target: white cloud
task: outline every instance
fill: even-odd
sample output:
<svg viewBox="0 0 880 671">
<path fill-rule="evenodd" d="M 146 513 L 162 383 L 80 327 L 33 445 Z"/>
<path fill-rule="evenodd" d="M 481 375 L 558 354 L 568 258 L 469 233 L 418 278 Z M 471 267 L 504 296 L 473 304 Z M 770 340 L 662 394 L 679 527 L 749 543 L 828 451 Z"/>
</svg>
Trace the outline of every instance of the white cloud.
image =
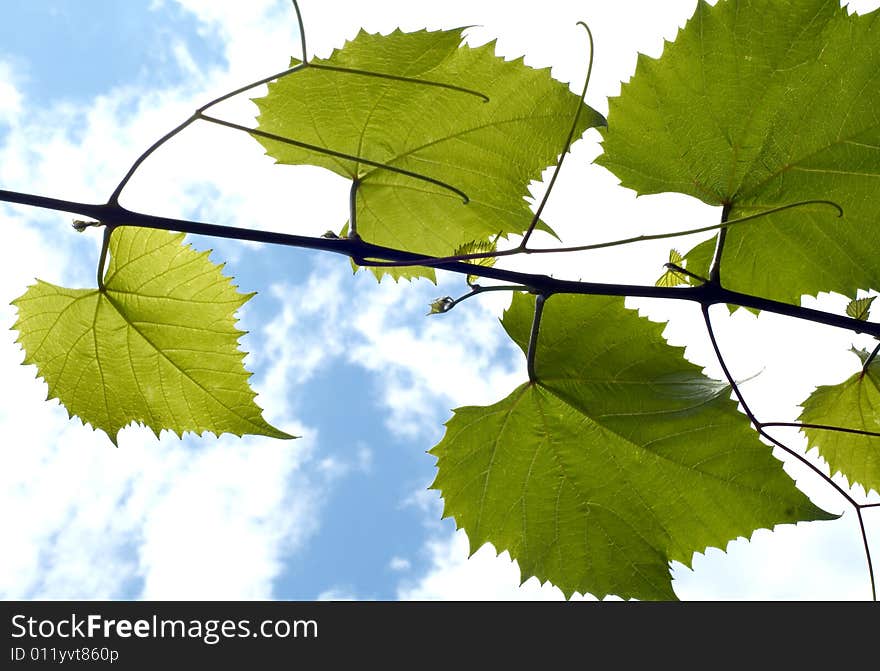
<svg viewBox="0 0 880 671">
<path fill-rule="evenodd" d="M 320 593 L 317 597 L 316 601 L 353 601 L 361 599 L 355 593 L 348 589 L 343 587 L 334 587 Z"/>
<path fill-rule="evenodd" d="M 464 531 L 458 531 L 450 536 L 431 540 L 426 547 L 432 564 L 427 574 L 415 581 L 407 579 L 401 582 L 397 597 L 403 600 L 482 600 L 493 601 L 516 600 L 560 600 L 564 598 L 562 591 L 548 583 L 541 584 L 534 576 L 520 585 L 520 572 L 517 563 L 511 560 L 507 551 L 498 555 L 490 544 L 486 544 L 469 557 L 468 540 Z"/>
<path fill-rule="evenodd" d="M 389 567 L 392 571 L 399 572 L 404 572 L 410 570 L 411 566 L 411 562 L 405 558 L 395 556 L 390 559 L 389 563 Z"/>
<path fill-rule="evenodd" d="M 674 561 L 671 566 L 674 591 L 683 600 L 868 600 L 871 594 L 862 542 L 854 514 L 848 513 L 841 522 L 783 525 L 772 531 L 759 529 L 749 541 L 741 539 L 731 542 L 725 551 L 714 548 L 695 554 L 691 570 Z M 398 598 L 405 600 L 559 600 L 564 598 L 562 592 L 548 583 L 542 584 L 532 576 L 521 585 L 520 569 L 506 551 L 498 555 L 492 544 L 486 544 L 469 557 L 468 538 L 463 530 L 450 534 L 433 535 L 423 550 L 430 558 L 429 568 L 419 577 L 408 576 L 399 581 Z M 869 512 L 867 522 L 876 524 L 880 516 Z M 880 550 L 880 542 L 873 540 L 872 548 L 875 557 Z"/>
<path fill-rule="evenodd" d="M 472 300 L 441 316 L 424 317 L 430 299 L 423 286 L 418 289 L 383 282 L 355 312 L 352 325 L 358 337 L 350 352 L 351 360 L 383 377 L 382 401 L 390 412 L 388 429 L 405 436 L 418 436 L 434 430 L 438 422 L 447 418 L 437 416 L 437 408 L 493 402 L 523 379 L 523 355 L 510 342 L 497 321 L 499 304 L 497 299 L 488 303 Z M 460 281 L 439 286 L 438 292 L 467 290 Z M 509 354 L 502 359 L 498 352 Z"/>
<path fill-rule="evenodd" d="M 120 437 L 120 449 L 113 449 L 106 437 L 70 420 L 57 402 L 45 403 L 46 386 L 34 378 L 34 368 L 19 366 L 23 354 L 7 330 L 0 356 L 3 442 L 0 463 L 0 532 L 9 542 L 0 559 L 0 594 L 5 598 L 116 598 L 125 593 L 151 598 L 271 598 L 274 582 L 289 558 L 318 527 L 322 502 L 338 478 L 313 455 L 318 433 L 300 424 L 286 400 L 297 375 L 291 372 L 292 360 L 280 342 L 289 326 L 282 321 L 264 334 L 248 335 L 247 342 L 269 340 L 259 362 L 273 373 L 254 382 L 268 418 L 287 430 L 311 437 L 289 442 L 261 439 L 205 438 L 181 442 L 167 434 L 157 442 L 147 430 L 126 429 Z M 0 147 L 0 183 L 3 187 L 92 202 L 104 200 L 141 150 L 187 116 L 217 88 L 232 88 L 233 74 L 216 69 L 186 86 L 150 91 L 129 87 L 112 90 L 78 109 L 64 104 L 33 110 L 0 69 L 0 121 L 16 121 Z M 223 194 L 222 201 L 204 209 L 225 221 L 284 228 L 292 222 L 278 222 L 278 201 L 303 196 L 303 191 L 281 188 L 290 175 L 267 177 L 270 164 L 254 141 L 225 133 L 218 143 L 215 128 L 200 128 L 155 155 L 131 184 L 122 202 L 151 212 L 185 216 L 200 208 L 205 194 Z M 16 243 L 0 246 L 0 301 L 2 317 L 8 328 L 16 317 L 7 305 L 35 277 L 66 284 L 93 283 L 95 254 L 72 254 L 84 244 L 97 251 L 99 236 L 73 237 L 67 216 L 1 206 L 5 236 Z M 304 221 L 318 232 L 339 226 L 344 217 L 336 213 L 332 226 L 322 220 L 319 179 L 304 187 L 318 202 Z M 268 46 L 267 36 L 277 29 L 270 16 L 251 24 L 251 44 Z M 328 307 L 316 286 L 304 308 L 308 316 Z M 178 63 L 192 67 L 191 56 L 182 43 L 173 51 Z M 369 468 L 369 448 L 362 448 L 356 468 Z M 253 158 L 262 168 L 243 172 L 237 167 Z M 273 191 L 284 195 L 267 205 L 260 201 Z M 227 24 L 224 34 L 237 34 L 235 24 Z M 28 109 L 28 118 L 19 118 L 19 109 Z"/>
<path fill-rule="evenodd" d="M 233 598 L 238 599 L 271 598 L 273 579 L 281 573 L 286 560 L 315 530 L 318 524 L 320 487 L 302 472 L 309 443 L 281 443 L 277 441 L 231 439 L 196 455 L 180 451 L 176 456 L 178 471 L 158 500 L 152 501 L 143 528 L 143 541 L 139 552 L 142 571 L 146 577 L 142 597 L 147 598 Z M 163 468 L 168 469 L 168 460 L 163 460 Z"/>
<path fill-rule="evenodd" d="M 167 433 L 157 442 L 147 430 L 127 429 L 120 437 L 120 448 L 114 449 L 105 436 L 68 419 L 57 403 L 45 403 L 45 385 L 33 382 L 33 369 L 19 366 L 20 353 L 7 336 L 0 362 L 4 380 L 0 424 L 5 435 L 0 460 L 0 495 L 5 513 L 0 519 L 0 533 L 10 541 L 0 557 L 0 593 L 5 598 L 115 598 L 129 590 L 148 598 L 266 598 L 271 596 L 271 581 L 279 572 L 284 554 L 296 549 L 315 529 L 324 485 L 305 473 L 311 447 L 309 441 L 285 442 L 254 438 L 246 440 L 205 438 L 181 443 Z"/>
<path fill-rule="evenodd" d="M 288 442 L 259 439 L 206 438 L 182 443 L 166 433 L 159 442 L 145 429 L 127 429 L 120 437 L 120 448 L 115 450 L 105 436 L 70 420 L 57 402 L 45 403 L 46 385 L 34 379 L 34 368 L 20 366 L 22 354 L 12 331 L 4 331 L 0 353 L 0 422 L 4 437 L 0 458 L 0 507 L 8 513 L 0 517 L 0 535 L 10 540 L 0 558 L 0 594 L 5 598 L 112 598 L 131 590 L 149 598 L 266 598 L 272 595 L 272 580 L 279 573 L 284 555 L 296 549 L 315 529 L 326 482 L 308 474 L 312 440 Z M 4 221 L 5 230 L 17 244 L 0 246 L 0 303 L 3 322 L 12 325 L 15 310 L 9 305 L 35 268 L 49 280 L 58 281 L 68 255 L 37 228 L 11 216 Z M 299 433 L 311 433 L 288 417 L 280 417 L 284 428 Z M 284 395 L 281 385 L 272 394 Z"/>
<path fill-rule="evenodd" d="M 20 114 L 22 109 L 22 97 L 15 85 L 15 81 L 13 77 L 13 70 L 8 63 L 0 60 L 0 124 L 11 124 L 15 122 Z"/>
<path fill-rule="evenodd" d="M 344 280 L 342 273 L 338 268 L 322 260 L 303 285 L 277 284 L 270 287 L 269 293 L 279 304 L 277 316 L 262 329 L 265 336 L 265 342 L 261 351 L 254 354 L 254 362 L 258 363 L 264 355 L 275 363 L 269 373 L 269 384 L 274 385 L 289 385 L 295 388 L 305 386 L 318 369 L 343 353 L 345 340 L 342 314 L 345 292 L 341 284 Z M 281 398 L 276 392 L 272 397 Z"/>
<path fill-rule="evenodd" d="M 742 539 L 730 543 L 725 553 L 715 548 L 694 556 L 692 571 L 677 563 L 673 564 L 674 588 L 680 599 L 687 600 L 866 600 L 871 599 L 871 590 L 861 537 L 854 514 L 849 510 L 840 521 L 783 525 L 772 531 L 759 529 L 749 541 Z M 880 545 L 875 540 L 873 544 L 875 557 Z"/>
<path fill-rule="evenodd" d="M 749 542 L 743 539 L 732 542 L 724 553 L 716 548 L 694 556 L 692 571 L 677 563 L 672 564 L 673 587 L 681 600 L 863 600 L 870 599 L 870 587 L 861 540 L 854 516 L 849 514 L 843 523 L 819 523 L 781 526 L 772 532 L 765 530 L 757 531 Z M 562 591 L 546 583 L 541 585 L 536 578 L 530 578 L 520 586 L 520 570 L 505 551 L 498 556 L 491 545 L 484 545 L 468 559 L 468 541 L 465 533 L 460 530 L 449 536 L 436 536 L 425 547 L 431 559 L 430 568 L 418 579 L 407 578 L 399 582 L 398 597 L 405 600 L 558 600 L 563 598 Z M 880 548 L 880 543 L 874 542 L 874 555 Z"/>
</svg>

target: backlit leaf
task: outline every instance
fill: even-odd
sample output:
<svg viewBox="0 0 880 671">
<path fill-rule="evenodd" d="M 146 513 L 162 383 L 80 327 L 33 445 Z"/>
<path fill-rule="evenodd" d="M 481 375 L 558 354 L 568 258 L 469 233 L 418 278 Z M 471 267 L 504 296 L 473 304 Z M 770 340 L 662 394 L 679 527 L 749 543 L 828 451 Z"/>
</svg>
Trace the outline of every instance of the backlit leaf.
<svg viewBox="0 0 880 671">
<path fill-rule="evenodd" d="M 452 256 L 464 256 L 472 254 L 480 254 L 493 253 L 497 251 L 497 242 L 498 236 L 492 241 L 485 240 L 477 241 L 472 241 L 457 248 Z M 496 261 L 496 257 L 484 257 L 482 258 L 468 259 L 467 262 L 484 267 L 493 267 Z M 480 278 L 475 275 L 467 275 L 467 283 L 471 285 L 475 284 Z"/>
<path fill-rule="evenodd" d="M 832 206 L 812 205 L 786 210 L 728 230 L 722 265 L 722 282 L 731 289 L 797 303 L 802 295 L 828 290 L 854 296 L 857 290 L 880 286 L 880 261 L 872 243 L 880 218 L 877 202 L 880 170 L 880 11 L 863 16 L 849 15 L 837 0 L 721 0 L 713 7 L 700 0 L 694 16 L 658 60 L 640 55 L 635 75 L 610 102 L 609 125 L 604 138 L 604 155 L 597 160 L 618 175 L 622 184 L 643 194 L 671 191 L 688 194 L 712 205 L 731 204 L 730 220 L 791 203 L 820 199 L 837 202 L 846 213 L 840 219 Z M 687 254 L 690 270 L 704 275 L 716 243 L 710 239 Z"/>
<path fill-rule="evenodd" d="M 184 235 L 142 228 L 122 227 L 115 230 L 110 241 L 110 261 L 105 275 L 104 290 L 68 289 L 39 281 L 13 302 L 20 314 L 15 326 L 26 355 L 24 364 L 34 364 L 49 386 L 49 398 L 58 398 L 72 415 L 106 432 L 115 444 L 119 430 L 131 423 L 144 423 L 156 433 L 167 428 L 180 435 L 184 431 L 264 435 L 283 439 L 293 437 L 269 425 L 262 417 L 242 362 L 245 354 L 238 349 L 238 339 L 244 333 L 235 327 L 235 313 L 252 295 L 240 294 L 218 266 L 208 259 L 208 252 L 197 252 L 182 243 Z"/>
<path fill-rule="evenodd" d="M 674 287 L 689 283 L 688 276 L 672 268 L 667 268 L 666 272 L 656 281 L 655 285 L 659 287 Z M 668 263 L 673 264 L 679 267 L 684 267 L 684 260 L 680 253 L 675 249 L 670 250 Z"/>
<path fill-rule="evenodd" d="M 880 365 L 875 357 L 864 373 L 858 372 L 841 384 L 818 387 L 803 404 L 800 422 L 880 433 Z M 816 448 L 821 456 L 827 461 L 833 473 L 841 472 L 850 482 L 862 484 L 866 489 L 880 491 L 880 437 L 806 427 L 802 430 L 807 435 L 809 449 Z M 853 350 L 861 358 L 863 365 L 868 359 L 868 352 L 861 350 Z"/>
<path fill-rule="evenodd" d="M 311 62 L 459 86 L 489 97 L 489 102 L 472 93 L 394 79 L 310 68 L 269 85 L 269 95 L 258 100 L 260 130 L 422 174 L 462 190 L 470 199 L 466 205 L 457 194 L 433 184 L 383 169 L 258 137 L 268 153 L 280 163 L 319 165 L 360 183 L 357 195 L 357 231 L 367 241 L 428 255 L 447 256 L 469 241 L 525 232 L 533 216 L 525 199 L 530 181 L 540 178 L 542 170 L 556 162 L 578 107 L 578 98 L 566 86 L 551 78 L 548 70 L 531 69 L 520 59 L 508 62 L 494 55 L 494 42 L 475 48 L 462 45 L 462 30 L 381 34 L 362 32 L 328 58 Z M 576 137 L 605 120 L 598 113 L 584 105 Z M 395 277 L 434 276 L 433 270 L 377 269 Z"/>
<path fill-rule="evenodd" d="M 730 399 L 728 386 L 708 378 L 682 356 L 682 348 L 668 347 L 661 334 L 664 327 L 623 308 L 623 299 L 556 295 L 546 301 L 535 365 L 539 382 L 524 384 L 493 406 L 459 408 L 448 424 L 444 439 L 431 451 L 438 459 L 438 473 L 433 487 L 443 493 L 445 514 L 466 530 L 474 551 L 487 541 L 518 560 L 524 580 L 533 575 L 559 586 L 566 595 L 576 592 L 646 599 L 674 599 L 668 564 L 674 560 L 689 565 L 694 554 L 777 524 L 832 517 L 813 505 L 797 488 Z M 526 352 L 535 298 L 518 294 L 502 320 L 509 334 Z"/>
</svg>

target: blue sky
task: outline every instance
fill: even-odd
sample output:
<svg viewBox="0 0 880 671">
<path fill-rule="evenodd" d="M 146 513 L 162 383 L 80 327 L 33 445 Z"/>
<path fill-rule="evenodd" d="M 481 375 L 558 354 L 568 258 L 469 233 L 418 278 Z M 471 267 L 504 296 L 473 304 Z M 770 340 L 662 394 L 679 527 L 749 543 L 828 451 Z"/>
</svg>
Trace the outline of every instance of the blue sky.
<svg viewBox="0 0 880 671">
<path fill-rule="evenodd" d="M 240 313 L 248 366 L 270 422 L 304 438 L 290 443 L 259 438 L 154 436 L 140 427 L 123 430 L 118 450 L 55 403 L 45 403 L 45 385 L 23 366 L 12 332 L 0 346 L 0 368 L 6 381 L 0 390 L 0 506 L 10 512 L 0 522 L 7 549 L 0 561 L 0 595 L 4 598 L 359 598 L 561 598 L 559 591 L 531 580 L 520 589 L 516 565 L 487 546 L 468 561 L 466 540 L 450 520 L 440 521 L 440 497 L 426 489 L 434 476 L 434 459 L 425 453 L 441 438 L 452 407 L 498 401 L 525 377 L 524 362 L 497 324 L 505 298 L 473 301 L 438 319 L 423 316 L 432 298 L 462 291 L 458 278 L 440 278 L 440 285 L 377 283 L 366 272 L 353 276 L 345 258 L 195 237 L 190 242 L 224 262 L 242 290 L 260 292 Z M 34 0 L 5 7 L 0 32 L 0 187 L 101 202 L 140 152 L 207 99 L 284 66 L 300 45 L 288 2 L 270 0 L 248 3 L 214 0 Z M 549 1 L 540 16 L 510 3 L 319 2 L 302 1 L 311 50 L 323 56 L 363 25 L 371 30 L 472 25 L 475 43 L 498 36 L 500 53 L 554 68 L 553 75 L 578 87 L 584 72 L 583 40 L 574 21 L 590 20 L 599 50 L 591 103 L 604 112 L 605 100 L 632 71 L 637 51 L 656 52 L 692 12 L 694 2 L 623 2 L 604 8 Z M 254 141 L 217 128 L 194 128 L 152 158 L 127 190 L 122 202 L 142 211 L 315 235 L 345 223 L 348 184 L 316 169 L 274 166 Z M 851 518 L 830 524 L 781 528 L 694 558 L 694 571 L 674 566 L 675 588 L 682 598 L 864 598 L 867 580 Z M 738 314 L 724 322 L 722 336 L 741 344 L 730 357 L 740 378 L 773 363 L 753 392 L 769 410 L 789 417 L 809 385 L 835 383 L 850 373 L 846 337 L 820 329 L 796 331 L 788 324 Z M 595 135 L 579 143 L 545 216 L 569 240 L 641 232 L 649 219 L 660 230 L 701 225 L 718 216 L 705 206 L 672 196 L 636 200 L 591 161 L 598 151 Z M 8 242 L 0 251 L 0 304 L 8 304 L 36 277 L 72 286 L 92 286 L 99 236 L 72 233 L 69 216 L 0 205 Z M 619 258 L 598 254 L 587 266 L 558 261 L 552 271 L 651 283 L 668 248 L 662 245 Z M 706 343 L 693 336 L 694 315 L 645 302 L 639 306 L 654 318 L 672 318 L 669 336 L 712 373 Z M 255 108 L 244 96 L 217 110 L 229 118 L 252 123 Z M 823 365 L 804 375 L 795 343 L 822 353 Z M 803 485 L 818 504 L 843 510 L 819 485 Z M 612 235 L 583 221 L 619 221 Z M 583 179 L 604 196 L 583 202 Z M 542 260 L 528 258 L 521 267 L 540 271 Z M 3 308 L 2 320 L 11 327 L 15 310 Z"/>
</svg>

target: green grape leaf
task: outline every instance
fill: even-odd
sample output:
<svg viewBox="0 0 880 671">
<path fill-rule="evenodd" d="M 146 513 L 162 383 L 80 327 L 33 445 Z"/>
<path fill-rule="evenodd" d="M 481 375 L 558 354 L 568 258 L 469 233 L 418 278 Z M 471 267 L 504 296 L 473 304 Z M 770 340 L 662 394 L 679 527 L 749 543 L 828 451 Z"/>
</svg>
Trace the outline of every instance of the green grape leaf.
<svg viewBox="0 0 880 671">
<path fill-rule="evenodd" d="M 803 423 L 846 428 L 861 431 L 880 433 L 880 367 L 875 357 L 864 372 L 858 372 L 839 385 L 818 387 L 802 405 L 803 410 L 798 420 Z M 851 482 L 861 484 L 867 490 L 880 491 L 880 437 L 808 427 L 804 427 L 803 431 L 808 438 L 808 449 L 816 448 L 821 456 L 827 461 L 833 474 L 840 472 Z M 853 349 L 864 364 L 869 361 L 869 352 Z"/>
<path fill-rule="evenodd" d="M 690 283 L 690 278 L 682 273 L 672 268 L 667 268 L 666 272 L 656 281 L 655 285 L 659 287 L 673 287 Z M 681 267 L 685 267 L 684 259 L 678 250 L 671 249 L 669 255 L 668 263 Z"/>
<path fill-rule="evenodd" d="M 682 349 L 669 347 L 662 337 L 663 325 L 652 323 L 625 309 L 621 298 L 554 295 L 545 304 L 535 365 L 538 382 L 523 384 L 504 400 L 489 407 L 467 407 L 456 410 L 442 441 L 431 451 L 438 459 L 438 472 L 433 486 L 444 497 L 444 513 L 467 531 L 473 551 L 488 541 L 518 560 L 524 579 L 533 575 L 556 584 L 568 596 L 575 592 L 645 599 L 675 599 L 668 566 L 672 559 L 690 565 L 693 554 L 776 524 L 834 518 L 815 506 L 800 492 L 730 399 L 730 387 L 708 378 L 683 358 Z M 510 336 L 527 351 L 535 298 L 517 294 L 502 321 Z"/>
<path fill-rule="evenodd" d="M 849 302 L 846 309 L 846 315 L 864 322 L 868 318 L 871 306 L 876 297 L 876 296 L 869 297 L 858 299 L 854 299 Z"/>
<path fill-rule="evenodd" d="M 529 181 L 539 179 L 543 170 L 557 161 L 578 108 L 578 98 L 565 85 L 551 78 L 548 69 L 536 70 L 525 65 L 521 59 L 506 61 L 494 54 L 494 42 L 475 48 L 462 45 L 463 29 L 442 31 L 394 32 L 386 36 L 362 32 L 326 59 L 312 59 L 311 64 L 354 69 L 459 87 L 472 92 L 368 75 L 309 68 L 270 84 L 268 95 L 255 101 L 259 108 L 259 130 L 424 175 L 466 193 L 469 203 L 448 189 L 385 169 L 258 137 L 268 152 L 278 163 L 319 165 L 352 180 L 359 179 L 356 209 L 357 232 L 368 242 L 435 256 L 448 256 L 466 242 L 525 232 L 533 217 L 527 201 Z M 605 121 L 599 113 L 583 105 L 575 137 Z M 433 269 L 375 269 L 395 277 L 434 276 Z"/>
<path fill-rule="evenodd" d="M 463 256 L 473 254 L 493 253 L 497 251 L 497 241 L 500 234 L 490 241 L 486 240 L 472 241 L 457 248 L 452 256 Z M 468 262 L 484 267 L 493 267 L 496 261 L 495 257 L 469 259 Z M 467 275 L 467 284 L 473 286 L 480 278 L 475 275 Z"/>
<path fill-rule="evenodd" d="M 293 437 L 269 425 L 262 417 L 242 362 L 245 354 L 238 349 L 238 338 L 245 333 L 235 328 L 235 312 L 254 294 L 240 294 L 219 266 L 208 260 L 208 252 L 197 252 L 182 242 L 184 235 L 136 227 L 120 227 L 113 232 L 109 245 L 110 261 L 104 277 L 104 289 L 68 289 L 39 281 L 12 303 L 18 308 L 18 319 L 14 326 L 26 355 L 23 363 L 37 365 L 38 373 L 48 384 L 50 398 L 58 398 L 72 415 L 106 432 L 115 445 L 120 430 L 131 423 L 144 423 L 158 435 L 163 428 L 182 435 L 184 431 L 264 435 L 283 439 Z"/>
<path fill-rule="evenodd" d="M 871 244 L 880 216 L 875 200 L 880 178 L 880 12 L 850 16 L 837 0 L 720 0 L 714 7 L 701 0 L 693 17 L 658 59 L 640 56 L 634 77 L 609 104 L 609 126 L 604 132 L 604 154 L 597 161 L 615 173 L 623 185 L 644 194 L 672 191 L 691 195 L 713 205 L 730 204 L 730 220 L 789 204 L 818 199 L 832 201 L 844 208 L 842 219 L 832 206 L 817 204 L 793 208 L 729 228 L 722 260 L 722 280 L 727 287 L 797 304 L 802 295 L 834 290 L 845 295 L 880 285 L 880 260 Z M 710 239 L 687 254 L 691 271 L 704 275 L 716 243 Z"/>
</svg>

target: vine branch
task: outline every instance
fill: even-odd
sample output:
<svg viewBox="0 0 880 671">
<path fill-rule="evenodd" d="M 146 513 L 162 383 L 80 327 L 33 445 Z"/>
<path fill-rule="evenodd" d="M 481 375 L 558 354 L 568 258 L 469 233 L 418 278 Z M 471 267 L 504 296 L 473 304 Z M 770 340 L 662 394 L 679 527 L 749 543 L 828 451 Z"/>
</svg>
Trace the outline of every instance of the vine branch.
<svg viewBox="0 0 880 671">
<path fill-rule="evenodd" d="M 861 509 L 867 506 L 859 503 L 830 477 L 804 456 L 800 454 L 766 432 L 764 427 L 768 425 L 759 421 L 748 405 L 736 381 L 731 374 L 717 341 L 709 312 L 709 306 L 704 304 L 701 308 L 705 324 L 713 350 L 726 379 L 744 412 L 760 435 L 809 468 L 834 489 L 856 510 L 861 532 L 870 579 L 873 600 L 877 601 L 877 594 L 872 559 Z"/>
<path fill-rule="evenodd" d="M 712 284 L 684 287 L 665 287 L 566 280 L 538 274 L 427 257 L 431 267 L 455 273 L 480 277 L 523 286 L 537 294 L 570 294 L 672 299 L 695 302 L 705 306 L 723 303 L 745 307 L 880 337 L 880 323 L 866 322 L 842 315 L 734 291 Z M 0 189 L 0 201 L 71 213 L 89 218 L 110 226 L 133 226 L 161 229 L 228 239 L 243 240 L 337 253 L 354 259 L 382 258 L 413 266 L 427 266 L 424 255 L 353 239 L 314 237 L 226 226 L 183 219 L 156 216 L 133 211 L 117 204 L 90 204 Z"/>
</svg>

